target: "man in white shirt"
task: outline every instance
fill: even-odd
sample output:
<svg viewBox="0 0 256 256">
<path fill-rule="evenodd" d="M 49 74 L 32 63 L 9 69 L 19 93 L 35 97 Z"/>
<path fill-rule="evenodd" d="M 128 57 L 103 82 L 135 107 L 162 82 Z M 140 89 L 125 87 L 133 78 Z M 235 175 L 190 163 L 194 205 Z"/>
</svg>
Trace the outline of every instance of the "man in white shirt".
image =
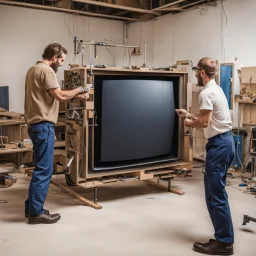
<svg viewBox="0 0 256 256">
<path fill-rule="evenodd" d="M 197 66 L 193 68 L 196 72 L 196 77 L 198 80 L 198 85 L 204 87 L 204 90 L 200 93 L 199 98 L 200 114 L 197 116 L 189 113 L 184 109 L 177 109 L 178 116 L 185 118 L 184 123 L 186 127 L 203 128 L 205 137 L 208 141 L 206 148 L 207 155 L 206 156 L 204 180 L 205 188 L 205 195 L 207 207 L 215 230 L 215 239 L 210 239 L 208 243 L 194 243 L 194 250 L 201 253 L 215 255 L 233 255 L 234 234 L 232 220 L 228 200 L 228 196 L 225 189 L 227 171 L 232 162 L 235 155 L 235 148 L 233 138 L 231 134 L 232 124 L 227 100 L 221 87 L 217 85 L 214 79 L 217 72 L 217 67 L 213 60 L 209 58 L 204 58 L 199 61 Z"/>
</svg>

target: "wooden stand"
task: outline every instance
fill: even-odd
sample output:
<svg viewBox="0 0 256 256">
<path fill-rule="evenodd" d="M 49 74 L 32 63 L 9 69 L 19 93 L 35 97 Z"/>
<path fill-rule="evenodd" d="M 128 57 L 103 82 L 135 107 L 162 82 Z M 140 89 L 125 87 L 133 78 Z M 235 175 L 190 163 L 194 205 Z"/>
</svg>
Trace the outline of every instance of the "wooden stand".
<svg viewBox="0 0 256 256">
<path fill-rule="evenodd" d="M 98 210 L 98 209 L 102 209 L 102 206 L 98 204 L 97 203 L 97 188 L 94 188 L 94 202 L 87 199 L 66 186 L 63 185 L 56 181 L 55 182 L 52 178 L 51 183 L 53 184 L 61 189 L 66 192 L 70 194 L 81 201 L 83 203 L 86 205 Z M 20 172 L 21 171 L 28 175 L 28 176 L 32 176 L 33 171 L 34 167 L 29 167 L 27 168 L 20 168 Z"/>
<path fill-rule="evenodd" d="M 98 204 L 97 203 L 97 186 L 94 190 L 94 202 L 91 201 L 87 199 L 75 192 L 69 188 L 53 180 L 51 180 L 51 183 L 63 190 L 72 195 L 76 198 L 78 199 L 86 205 L 98 210 L 98 209 L 102 209 L 102 206 Z"/>
<path fill-rule="evenodd" d="M 150 180 L 146 180 L 148 181 L 144 181 L 145 183 L 149 185 L 160 189 L 165 191 L 173 193 L 179 195 L 184 195 L 185 193 L 185 192 L 175 189 L 171 188 L 171 180 L 168 180 L 168 188 L 167 188 L 164 186 L 158 183 L 154 182 Z"/>
</svg>

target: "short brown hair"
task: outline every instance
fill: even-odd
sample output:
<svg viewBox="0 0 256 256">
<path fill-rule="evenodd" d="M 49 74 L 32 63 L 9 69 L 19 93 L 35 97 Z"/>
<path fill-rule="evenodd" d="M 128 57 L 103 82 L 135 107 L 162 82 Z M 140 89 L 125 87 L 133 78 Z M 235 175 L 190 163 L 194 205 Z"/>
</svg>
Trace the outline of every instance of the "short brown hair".
<svg viewBox="0 0 256 256">
<path fill-rule="evenodd" d="M 215 78 L 215 77 L 217 73 L 217 66 L 215 62 L 210 58 L 208 57 L 204 57 L 206 58 L 202 58 L 198 63 L 198 67 L 204 70 L 207 76 L 211 78 Z"/>
<path fill-rule="evenodd" d="M 44 49 L 44 53 L 42 54 L 42 58 L 46 60 L 51 60 L 55 55 L 57 58 L 61 58 L 62 56 L 62 54 L 66 54 L 66 56 L 68 52 L 67 51 L 64 47 L 57 43 L 54 43 L 49 45 Z"/>
</svg>

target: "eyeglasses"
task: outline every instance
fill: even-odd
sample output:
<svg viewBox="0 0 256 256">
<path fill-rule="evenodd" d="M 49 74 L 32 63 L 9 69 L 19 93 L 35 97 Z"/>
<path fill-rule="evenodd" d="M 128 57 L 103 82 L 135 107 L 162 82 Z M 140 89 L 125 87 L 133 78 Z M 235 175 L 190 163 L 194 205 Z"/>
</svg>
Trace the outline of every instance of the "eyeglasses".
<svg viewBox="0 0 256 256">
<path fill-rule="evenodd" d="M 202 68 L 192 67 L 192 70 L 196 72 L 200 70 L 204 70 Z"/>
</svg>

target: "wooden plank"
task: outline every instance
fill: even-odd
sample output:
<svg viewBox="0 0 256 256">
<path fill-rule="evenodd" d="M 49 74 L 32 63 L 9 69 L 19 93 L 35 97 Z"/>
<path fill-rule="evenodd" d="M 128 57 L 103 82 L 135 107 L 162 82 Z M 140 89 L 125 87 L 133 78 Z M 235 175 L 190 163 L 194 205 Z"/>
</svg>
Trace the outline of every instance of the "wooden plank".
<svg viewBox="0 0 256 256">
<path fill-rule="evenodd" d="M 94 102 L 92 101 L 86 101 L 86 109 L 89 109 L 94 110 Z"/>
<path fill-rule="evenodd" d="M 109 72 L 109 71 L 116 72 L 127 73 L 146 73 L 163 74 L 167 74 L 167 75 L 175 73 L 178 74 L 187 74 L 187 71 L 183 71 L 186 69 L 180 69 L 180 71 L 172 71 L 156 70 L 131 70 L 133 69 L 127 70 L 121 70 L 117 68 L 107 69 L 109 68 L 93 68 L 92 70 L 96 72 L 96 71 L 100 71 Z"/>
<path fill-rule="evenodd" d="M 171 8 L 160 9 L 156 11 L 162 12 L 166 12 L 169 11 L 167 12 L 172 11 L 183 11 L 183 9 L 181 8 L 173 7 L 169 7 Z"/>
<path fill-rule="evenodd" d="M 18 149 L 19 148 L 17 144 L 15 143 L 6 143 L 8 144 L 4 144 L 4 148 L 7 149 Z"/>
<path fill-rule="evenodd" d="M 83 172 L 83 177 L 87 178 L 88 174 L 88 170 L 89 154 L 89 127 L 88 125 L 89 121 L 88 112 L 89 111 L 85 110 L 83 112 L 84 117 L 84 121 L 85 121 L 87 125 L 83 128 L 83 134 L 82 139 L 84 144 L 85 150 L 83 151 L 85 155 L 83 155 L 83 156 L 85 160 Z M 94 103 L 93 101 L 92 103 Z M 94 123 L 94 120 L 93 121 Z"/>
<path fill-rule="evenodd" d="M 179 195 L 184 195 L 185 193 L 185 192 L 175 189 L 171 188 L 170 191 L 168 191 L 168 188 L 164 186 L 150 180 L 146 180 L 148 181 L 143 181 L 147 184 L 154 187 L 158 188 L 162 190 L 173 193 Z"/>
<path fill-rule="evenodd" d="M 239 98 L 235 100 L 238 102 L 244 104 L 256 104 L 256 102 L 254 102 L 254 100 L 246 98 L 242 99 Z"/>
<path fill-rule="evenodd" d="M 170 172 L 173 170 L 177 169 L 181 169 L 186 168 L 187 170 L 191 170 L 193 166 L 192 162 L 176 161 L 172 163 L 162 164 L 158 164 L 146 166 L 142 167 L 130 168 L 119 170 L 114 170 L 102 172 L 94 173 L 96 172 L 90 173 L 88 174 L 88 178 L 93 178 L 110 176 L 128 173 L 134 173 L 142 171 L 152 171 L 154 175 L 159 174 Z M 171 168 L 168 170 L 162 168 L 164 168 Z"/>
<path fill-rule="evenodd" d="M 149 173 L 145 173 L 145 171 L 140 171 L 142 172 L 137 172 L 132 175 L 140 177 L 139 178 L 139 180 L 145 180 L 152 179 L 154 176 L 153 172 Z"/>
<path fill-rule="evenodd" d="M 21 120 L 0 120 L 0 126 L 2 126 L 15 125 L 20 124 L 25 124 L 25 121 Z"/>
<path fill-rule="evenodd" d="M 110 15 L 95 13 L 91 12 L 81 11 L 63 8 L 42 5 L 25 3 L 10 1 L 0 0 L 0 4 L 16 6 L 27 7 L 38 9 L 47 10 L 52 10 L 52 11 L 68 13 L 75 14 L 80 14 L 86 16 L 98 17 L 103 18 L 114 19 L 132 21 L 139 21 L 139 19 L 124 17 Z"/>
<path fill-rule="evenodd" d="M 120 5 L 107 3 L 101 2 L 90 0 L 74 0 L 74 2 L 79 2 L 88 4 L 93 5 L 105 7 L 117 9 L 124 10 L 133 11 L 131 12 L 146 13 L 151 14 L 158 15 L 158 13 L 153 11 L 144 9 L 131 7 Z"/>
<path fill-rule="evenodd" d="M 256 83 L 256 67 L 242 67 L 241 70 L 241 83 L 245 84 Z"/>
<path fill-rule="evenodd" d="M 80 187 L 89 188 L 99 187 L 104 185 L 104 183 L 100 180 L 96 180 L 97 179 L 93 180 L 87 181 L 84 183 L 79 184 Z"/>
<path fill-rule="evenodd" d="M 55 141 L 54 147 L 65 147 L 65 141 Z"/>
<path fill-rule="evenodd" d="M 74 196 L 74 197 L 78 199 L 86 205 L 91 207 L 95 209 L 102 209 L 102 206 L 91 201 L 87 199 L 75 192 L 69 188 L 53 180 L 51 180 L 51 183 L 63 190 Z"/>
<path fill-rule="evenodd" d="M 191 63 L 191 60 L 178 60 L 180 61 L 176 61 L 176 65 L 178 66 L 179 65 L 187 65 L 185 66 L 189 65 L 190 67 Z"/>
<path fill-rule="evenodd" d="M 19 113 L 6 111 L 5 111 L 0 111 L 0 116 L 5 117 L 20 117 L 23 116 Z"/>
<path fill-rule="evenodd" d="M 56 127 L 65 126 L 65 122 L 57 122 L 55 125 Z"/>
<path fill-rule="evenodd" d="M 0 155 L 3 154 L 7 154 L 18 153 L 29 152 L 33 150 L 27 148 L 17 149 L 2 149 L 1 147 L 0 151 Z"/>
</svg>

